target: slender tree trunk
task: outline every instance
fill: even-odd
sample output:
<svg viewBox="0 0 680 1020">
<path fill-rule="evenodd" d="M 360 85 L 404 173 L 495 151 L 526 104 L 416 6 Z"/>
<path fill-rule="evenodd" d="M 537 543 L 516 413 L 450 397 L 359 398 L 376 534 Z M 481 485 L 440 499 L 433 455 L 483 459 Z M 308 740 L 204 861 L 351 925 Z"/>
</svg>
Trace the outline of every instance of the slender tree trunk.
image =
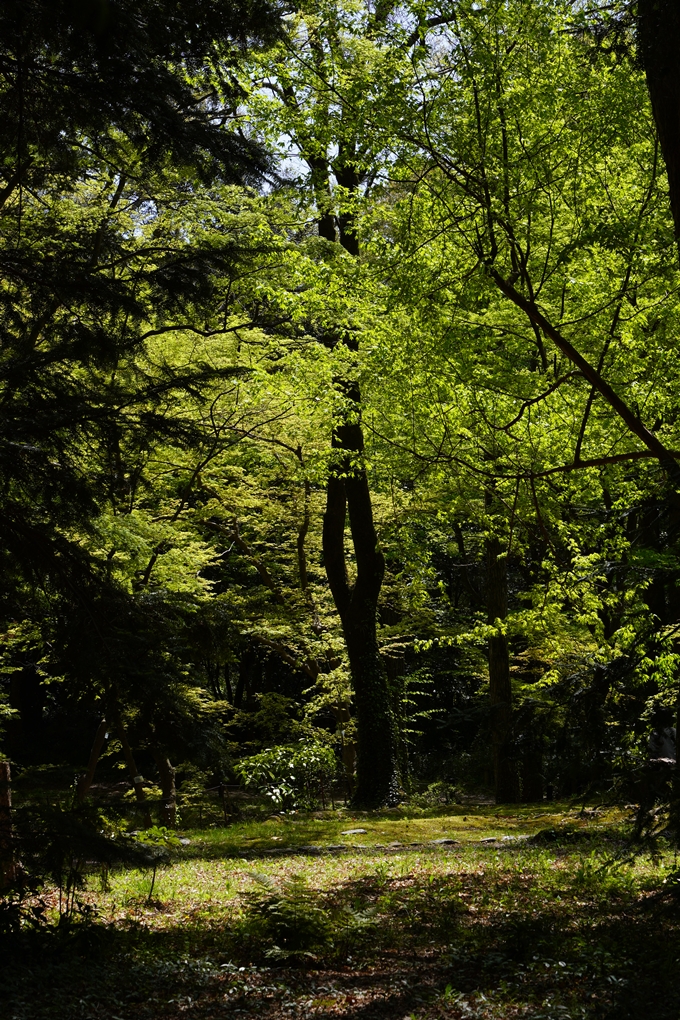
<svg viewBox="0 0 680 1020">
<path fill-rule="evenodd" d="M 87 770 L 84 774 L 79 777 L 77 784 L 77 795 L 78 803 L 83 803 L 90 789 L 93 782 L 97 764 L 106 739 L 108 725 L 106 719 L 102 718 L 96 732 L 89 758 Z"/>
<path fill-rule="evenodd" d="M 524 750 L 522 757 L 522 789 L 521 798 L 523 802 L 528 803 L 542 802 L 543 798 L 543 755 L 541 747 L 530 739 L 530 743 Z"/>
<path fill-rule="evenodd" d="M 230 663 L 224 663 L 223 669 L 224 681 L 227 701 L 232 705 L 234 704 L 234 696 L 231 683 Z"/>
<path fill-rule="evenodd" d="M 340 727 L 342 746 L 342 758 L 350 800 L 353 796 L 354 790 L 354 780 L 356 764 L 356 743 L 346 735 L 346 728 L 351 720 L 351 716 L 348 705 L 344 703 L 340 703 L 335 708 L 336 724 Z"/>
<path fill-rule="evenodd" d="M 163 799 L 161 823 L 168 828 L 176 828 L 176 784 L 175 779 L 176 771 L 159 747 L 152 745 L 151 750 L 159 771 Z"/>
<path fill-rule="evenodd" d="M 333 430 L 332 445 L 339 455 L 329 475 L 323 533 L 324 562 L 331 591 L 342 623 L 352 676 L 357 727 L 357 782 L 353 802 L 368 807 L 397 801 L 399 792 L 394 719 L 392 712 L 388 680 L 377 642 L 377 602 L 384 574 L 384 559 L 377 546 L 368 481 L 362 462 L 363 436 L 360 423 L 361 397 L 358 385 L 344 378 L 335 380 L 336 390 L 347 398 L 348 410 Z M 347 201 L 335 216 L 332 176 L 347 198 L 357 193 L 361 183 L 356 138 L 342 130 L 336 140 L 337 156 L 331 157 L 325 129 L 311 146 L 305 142 L 299 146 L 309 168 L 317 206 L 318 235 L 338 244 L 353 257 L 359 254 L 356 214 Z M 313 64 L 323 81 L 326 57 L 319 27 L 310 27 L 309 38 Z M 344 547 L 344 534 L 347 515 L 356 557 L 357 579 L 351 586 L 348 580 Z M 381 6 L 376 25 L 387 17 L 390 4 Z M 345 337 L 336 341 L 352 349 L 352 339 Z M 303 589 L 307 566 L 301 563 L 301 584 Z M 297 98 L 285 92 L 285 101 L 297 104 Z"/>
<path fill-rule="evenodd" d="M 402 788 L 409 793 L 411 789 L 411 766 L 409 752 L 409 745 L 406 735 L 407 724 L 405 718 L 404 707 L 406 703 L 406 692 L 403 674 L 404 670 L 404 661 L 401 655 L 387 655 L 383 653 L 382 657 L 386 670 L 394 720 L 394 729 L 396 744 L 396 754 L 398 765 L 398 772 Z"/>
<path fill-rule="evenodd" d="M 6 889 L 15 883 L 17 876 L 17 868 L 15 850 L 15 845 L 11 813 L 11 779 L 10 762 L 0 762 L 0 889 Z"/>
<path fill-rule="evenodd" d="M 111 714 L 121 743 L 129 774 L 138 804 L 142 807 L 145 827 L 150 827 L 152 823 L 145 791 L 143 787 L 143 778 L 138 771 L 131 747 L 129 743 L 119 710 L 116 706 Z"/>
<path fill-rule="evenodd" d="M 495 797 L 497 803 L 514 802 L 517 798 L 517 776 L 512 754 L 512 696 L 510 678 L 508 640 L 498 626 L 495 633 L 488 640 L 492 748 Z M 487 622 L 493 626 L 505 620 L 507 613 L 507 557 L 504 545 L 498 538 L 492 537 L 486 542 L 487 568 Z"/>
<path fill-rule="evenodd" d="M 332 594 L 341 619 L 352 675 L 357 724 L 357 782 L 353 802 L 358 806 L 373 807 L 398 801 L 399 789 L 394 721 L 386 671 L 380 655 L 377 637 L 377 602 L 384 574 L 384 559 L 378 547 L 367 476 L 361 458 L 363 451 L 363 435 L 358 421 L 337 426 L 333 438 L 333 447 L 342 453 L 329 478 L 323 528 L 323 544 L 325 567 Z M 357 576 L 353 585 L 348 581 L 344 542 L 347 515 L 356 559 Z M 358 387 L 352 393 L 358 410 Z"/>
</svg>

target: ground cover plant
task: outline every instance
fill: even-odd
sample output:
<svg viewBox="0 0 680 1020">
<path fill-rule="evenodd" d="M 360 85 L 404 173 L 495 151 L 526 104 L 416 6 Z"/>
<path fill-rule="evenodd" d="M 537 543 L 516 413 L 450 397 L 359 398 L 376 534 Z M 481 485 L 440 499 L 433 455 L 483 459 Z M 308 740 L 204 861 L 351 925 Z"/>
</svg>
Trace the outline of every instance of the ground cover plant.
<svg viewBox="0 0 680 1020">
<path fill-rule="evenodd" d="M 545 803 L 518 809 L 469 804 L 455 812 L 332 812 L 187 833 L 172 861 L 158 873 L 150 896 L 150 870 L 112 869 L 107 878 L 91 873 L 81 896 L 91 913 L 48 937 L 37 929 L 3 950 L 3 1017 L 19 1020 L 42 1017 L 89 1018 L 256 1017 L 444 1018 L 569 1017 L 676 1017 L 680 1003 L 674 975 L 680 942 L 673 885 L 677 864 L 673 849 L 661 840 L 653 851 L 631 856 L 630 824 L 623 810 L 604 807 Z M 44 890 L 48 911 L 54 911 L 54 893 Z"/>
</svg>

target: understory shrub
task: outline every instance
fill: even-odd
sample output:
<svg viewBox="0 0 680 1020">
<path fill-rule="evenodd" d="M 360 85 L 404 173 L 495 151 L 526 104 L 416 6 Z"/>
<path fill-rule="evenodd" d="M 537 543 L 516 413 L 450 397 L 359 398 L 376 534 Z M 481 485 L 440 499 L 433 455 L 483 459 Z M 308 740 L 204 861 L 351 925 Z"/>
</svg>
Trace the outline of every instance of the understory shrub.
<svg viewBox="0 0 680 1020">
<path fill-rule="evenodd" d="M 279 882 L 269 876 L 255 875 L 260 889 L 244 894 L 244 913 L 237 925 L 234 935 L 238 954 L 249 960 L 262 958 L 277 962 L 303 962 L 314 960 L 321 956 L 345 954 L 354 950 L 370 933 L 375 923 L 373 910 L 359 910 L 348 904 L 328 903 L 320 892 L 309 887 L 303 877 L 297 876 Z"/>
<path fill-rule="evenodd" d="M 264 795 L 276 806 L 282 808 L 292 808 L 296 807 L 313 808 L 320 803 L 325 808 L 338 772 L 338 763 L 334 751 L 328 746 L 320 743 L 302 744 L 284 745 L 269 748 L 240 762 L 235 768 L 247 789 L 253 789 Z"/>
</svg>

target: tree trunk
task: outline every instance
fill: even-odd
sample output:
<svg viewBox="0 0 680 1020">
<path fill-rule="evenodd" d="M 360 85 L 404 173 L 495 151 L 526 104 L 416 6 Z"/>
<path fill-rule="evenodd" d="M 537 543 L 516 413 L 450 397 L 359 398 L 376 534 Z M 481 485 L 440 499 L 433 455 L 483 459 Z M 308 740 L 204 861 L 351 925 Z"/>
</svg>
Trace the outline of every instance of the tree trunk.
<svg viewBox="0 0 680 1020">
<path fill-rule="evenodd" d="M 152 823 L 145 792 L 143 786 L 143 777 L 139 774 L 133 754 L 119 711 L 116 706 L 111 714 L 114 720 L 117 732 L 121 743 L 129 774 L 138 804 L 142 807 L 145 827 L 150 827 Z"/>
<path fill-rule="evenodd" d="M 108 725 L 106 719 L 103 717 L 96 732 L 90 755 L 86 773 L 80 776 L 77 783 L 77 797 L 79 805 L 83 803 L 93 782 L 97 764 L 106 738 Z"/>
<path fill-rule="evenodd" d="M 674 222 L 676 240 L 680 249 L 680 7 L 677 0 L 638 0 L 638 50 L 644 68 L 655 122 L 668 178 L 670 204 Z M 680 770 L 676 767 L 673 771 L 670 824 L 680 839 Z M 680 690 L 678 690 L 676 731 L 680 736 Z"/>
<path fill-rule="evenodd" d="M 510 679 L 508 642 L 505 634 L 497 626 L 496 633 L 489 637 L 488 646 L 491 717 L 491 733 L 495 798 L 497 803 L 514 802 L 517 798 L 517 780 L 515 764 L 512 755 L 512 696 Z M 487 621 L 493 626 L 505 620 L 507 613 L 507 557 L 505 547 L 498 538 L 491 537 L 486 542 L 487 564 Z"/>
<path fill-rule="evenodd" d="M 10 762 L 0 762 L 0 889 L 7 889 L 15 883 L 17 876 L 17 870 L 11 812 L 11 781 Z"/>
<path fill-rule="evenodd" d="M 341 734 L 341 754 L 350 800 L 353 796 L 354 790 L 354 781 L 356 762 L 356 743 L 346 735 L 346 728 L 352 718 L 347 704 L 343 702 L 334 707 L 336 722 Z"/>
<path fill-rule="evenodd" d="M 356 806 L 375 807 L 396 803 L 399 798 L 399 785 L 395 750 L 394 729 L 387 678 L 378 647 L 375 623 L 375 607 L 370 600 L 355 599 L 343 619 L 343 626 L 353 680 L 358 739 L 356 766 L 357 782 L 353 800 Z"/>
<path fill-rule="evenodd" d="M 526 803 L 543 802 L 543 756 L 541 747 L 532 741 L 524 748 L 521 762 L 522 780 L 521 800 Z"/>
<path fill-rule="evenodd" d="M 384 559 L 377 545 L 368 480 L 361 459 L 363 451 L 363 436 L 360 424 L 356 421 L 336 426 L 333 437 L 333 448 L 343 452 L 330 475 L 327 487 L 327 500 L 323 526 L 323 546 L 325 566 L 330 588 L 342 623 L 352 676 L 357 723 L 357 782 L 353 801 L 357 806 L 373 807 L 396 802 L 399 796 L 399 787 L 394 726 L 387 675 L 379 652 L 376 621 L 377 603 L 384 574 Z M 357 577 L 353 585 L 349 583 L 345 556 L 344 537 L 347 514 L 356 558 Z M 354 386 L 351 394 L 358 414 L 359 400 L 358 387 Z"/>
<path fill-rule="evenodd" d="M 677 0 L 638 0 L 638 50 L 644 68 L 655 122 L 668 177 L 670 203 L 674 221 L 676 239 L 680 242 L 680 7 Z"/>
<path fill-rule="evenodd" d="M 169 760 L 159 748 L 152 745 L 152 753 L 157 765 L 161 782 L 163 801 L 161 822 L 168 828 L 176 828 L 176 788 L 175 777 L 176 771 Z"/>
<path fill-rule="evenodd" d="M 225 687 L 226 699 L 230 705 L 234 705 L 234 696 L 232 688 L 230 667 L 229 663 L 224 663 L 223 668 L 224 683 Z"/>
<path fill-rule="evenodd" d="M 388 680 L 379 650 L 377 638 L 377 602 L 384 574 L 384 559 L 377 546 L 368 481 L 363 462 L 363 435 L 360 423 L 361 397 L 359 386 L 345 377 L 333 381 L 337 391 L 347 398 L 348 408 L 334 429 L 331 446 L 340 453 L 329 474 L 323 530 L 324 562 L 331 592 L 342 623 L 352 676 L 357 727 L 357 781 L 353 799 L 354 804 L 369 807 L 396 802 L 399 794 L 395 731 Z M 334 216 L 335 198 L 331 181 L 333 175 L 346 200 L 358 193 L 361 182 L 356 140 L 342 131 L 336 140 L 338 154 L 332 159 L 324 128 L 321 136 L 299 146 L 309 168 L 316 201 L 319 236 L 338 243 L 351 257 L 360 254 L 356 214 L 347 200 Z M 348 580 L 344 546 L 344 535 L 347 513 L 356 557 L 357 579 L 351 586 Z M 309 35 L 313 63 L 323 81 L 325 58 L 320 32 L 313 27 Z M 336 342 L 356 351 L 356 342 L 342 331 Z M 301 563 L 301 584 L 306 571 Z"/>
</svg>

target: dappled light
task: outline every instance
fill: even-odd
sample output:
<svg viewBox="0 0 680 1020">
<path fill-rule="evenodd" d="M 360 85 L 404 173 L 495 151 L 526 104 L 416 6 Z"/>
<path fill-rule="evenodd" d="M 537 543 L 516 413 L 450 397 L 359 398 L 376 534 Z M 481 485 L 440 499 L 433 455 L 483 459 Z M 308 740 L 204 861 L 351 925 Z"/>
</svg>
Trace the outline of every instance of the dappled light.
<svg viewBox="0 0 680 1020">
<path fill-rule="evenodd" d="M 678 936 L 674 896 L 658 895 L 675 870 L 674 852 L 660 845 L 654 854 L 631 855 L 625 820 L 619 811 L 588 812 L 558 804 L 550 811 L 475 810 L 474 827 L 455 817 L 361 816 L 364 847 L 334 849 L 335 832 L 354 817 L 288 821 L 290 848 L 274 857 L 266 846 L 271 824 L 191 834 L 190 841 L 158 875 L 153 898 L 149 898 L 150 871 L 113 870 L 104 889 L 99 875 L 91 874 L 81 898 L 93 911 L 50 937 L 36 929 L 5 945 L 10 955 L 8 1017 L 50 1017 L 58 1002 L 61 1016 L 179 1017 L 188 1010 L 200 1019 L 225 1016 L 389 1018 L 560 1016 L 644 1017 L 652 1004 L 660 1016 L 672 1017 L 680 1004 L 672 976 Z M 406 840 L 416 825 L 420 843 L 378 844 L 385 830 Z M 315 854 L 304 848 L 310 829 L 318 829 Z M 443 828 L 455 835 L 455 843 L 433 843 Z M 36 953 L 42 961 L 40 980 L 35 979 Z"/>
<path fill-rule="evenodd" d="M 331 1020 L 679 1020 L 680 900 L 680 398 L 680 2 L 670 0 L 4 0 L 0 15 L 0 1020 Z"/>
</svg>

